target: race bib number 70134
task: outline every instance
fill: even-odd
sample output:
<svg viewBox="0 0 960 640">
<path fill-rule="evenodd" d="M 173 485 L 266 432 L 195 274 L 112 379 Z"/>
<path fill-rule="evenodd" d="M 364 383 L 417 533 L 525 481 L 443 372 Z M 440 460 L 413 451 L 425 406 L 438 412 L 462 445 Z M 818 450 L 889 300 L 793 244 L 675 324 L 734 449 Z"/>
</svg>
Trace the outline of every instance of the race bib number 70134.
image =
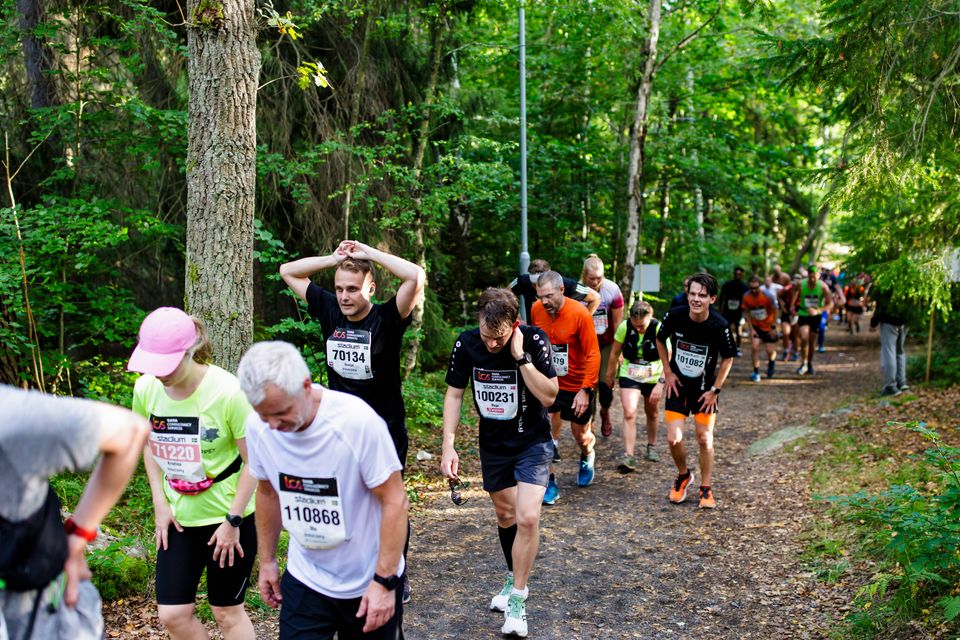
<svg viewBox="0 0 960 640">
<path fill-rule="evenodd" d="M 328 365 L 344 378 L 355 380 L 364 380 L 373 378 L 371 351 L 371 332 L 364 330 L 336 328 L 327 341 L 327 359 Z"/>
<path fill-rule="evenodd" d="M 279 478 L 281 517 L 284 528 L 306 549 L 325 549 L 337 546 L 347 538 L 342 505 L 336 478 L 306 478 L 280 472 Z"/>
</svg>

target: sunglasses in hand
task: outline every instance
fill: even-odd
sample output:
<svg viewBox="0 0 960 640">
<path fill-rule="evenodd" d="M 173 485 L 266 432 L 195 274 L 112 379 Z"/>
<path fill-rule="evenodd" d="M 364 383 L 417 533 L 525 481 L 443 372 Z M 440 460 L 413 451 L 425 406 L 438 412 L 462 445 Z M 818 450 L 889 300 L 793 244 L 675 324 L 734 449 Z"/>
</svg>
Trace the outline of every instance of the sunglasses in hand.
<svg viewBox="0 0 960 640">
<path fill-rule="evenodd" d="M 466 503 L 470 499 L 462 495 L 462 492 L 469 488 L 469 483 L 464 483 L 457 477 L 448 479 L 448 483 L 450 488 L 451 494 L 450 493 L 451 500 L 455 505 L 460 506 Z"/>
</svg>

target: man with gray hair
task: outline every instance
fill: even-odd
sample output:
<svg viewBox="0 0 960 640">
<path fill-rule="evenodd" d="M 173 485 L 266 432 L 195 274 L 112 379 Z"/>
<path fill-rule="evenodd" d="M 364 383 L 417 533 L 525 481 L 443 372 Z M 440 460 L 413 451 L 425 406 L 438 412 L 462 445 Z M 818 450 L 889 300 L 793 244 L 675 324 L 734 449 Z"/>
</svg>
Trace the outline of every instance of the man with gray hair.
<svg viewBox="0 0 960 640">
<path fill-rule="evenodd" d="M 402 551 L 407 529 L 407 499 L 400 474 L 401 465 L 385 422 L 360 398 L 312 384 L 309 371 L 298 350 L 286 342 L 255 343 L 242 358 L 236 375 L 254 410 L 246 424 L 250 474 L 258 480 L 257 499 L 258 552 L 260 557 L 259 590 L 264 600 L 273 608 L 281 605 L 279 639 L 333 639 L 370 638 L 396 640 L 402 638 L 402 590 L 398 589 L 403 568 Z M 282 526 L 290 535 L 287 569 L 281 580 L 275 551 Z"/>
</svg>

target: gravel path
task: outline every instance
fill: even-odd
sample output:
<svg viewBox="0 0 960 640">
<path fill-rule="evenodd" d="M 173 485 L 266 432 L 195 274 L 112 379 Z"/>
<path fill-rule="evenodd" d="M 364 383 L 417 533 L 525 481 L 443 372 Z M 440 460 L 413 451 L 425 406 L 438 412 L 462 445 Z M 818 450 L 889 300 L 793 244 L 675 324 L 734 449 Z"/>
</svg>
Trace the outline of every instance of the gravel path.
<svg viewBox="0 0 960 640">
<path fill-rule="evenodd" d="M 826 353 L 817 355 L 815 377 L 797 377 L 793 363 L 780 363 L 777 377 L 756 384 L 749 382 L 749 353 L 736 362 L 723 394 L 716 436 L 715 494 L 719 503 L 715 511 L 700 511 L 692 497 L 682 505 L 671 505 L 665 497 L 676 471 L 667 452 L 662 426 L 659 437 L 660 463 L 643 462 L 636 473 L 621 476 L 615 469 L 620 447 L 620 406 L 614 401 L 615 435 L 598 443 L 596 482 L 585 490 L 575 487 L 577 450 L 568 430 L 561 441 L 562 462 L 558 476 L 562 499 L 543 509 L 540 546 L 527 607 L 531 637 L 557 639 L 580 638 L 822 638 L 828 634 L 831 612 L 844 609 L 835 592 L 818 587 L 797 560 L 803 546 L 797 537 L 812 514 L 806 474 L 813 457 L 775 451 L 751 456 L 745 449 L 756 441 L 785 428 L 813 424 L 826 429 L 843 414 L 832 411 L 876 390 L 879 371 L 876 337 L 870 334 L 850 336 L 831 326 Z M 490 501 L 480 489 L 479 464 L 466 460 L 471 501 L 458 509 L 441 490 L 427 495 L 424 508 L 414 515 L 411 574 L 415 597 L 404 611 L 407 638 L 498 638 L 502 614 L 486 611 L 490 596 L 501 586 L 505 569 Z M 692 468 L 698 469 L 692 424 L 685 433 Z M 462 459 L 469 443 L 461 433 L 458 444 Z"/>
</svg>

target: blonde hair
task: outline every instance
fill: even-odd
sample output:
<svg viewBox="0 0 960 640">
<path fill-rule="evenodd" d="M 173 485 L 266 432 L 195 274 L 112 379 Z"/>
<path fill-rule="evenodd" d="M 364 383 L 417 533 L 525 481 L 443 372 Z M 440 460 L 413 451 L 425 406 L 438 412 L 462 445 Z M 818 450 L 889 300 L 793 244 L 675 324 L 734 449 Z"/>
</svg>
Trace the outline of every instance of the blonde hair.
<svg viewBox="0 0 960 640">
<path fill-rule="evenodd" d="M 604 264 L 597 254 L 591 253 L 584 261 L 581 276 L 581 282 L 587 276 L 588 272 L 604 273 Z"/>
<path fill-rule="evenodd" d="M 192 359 L 199 364 L 210 364 L 213 358 L 211 341 L 210 343 L 207 329 L 205 324 L 201 319 L 194 316 L 189 316 L 194 323 L 196 330 L 196 339 L 194 344 L 190 351 Z"/>
</svg>

